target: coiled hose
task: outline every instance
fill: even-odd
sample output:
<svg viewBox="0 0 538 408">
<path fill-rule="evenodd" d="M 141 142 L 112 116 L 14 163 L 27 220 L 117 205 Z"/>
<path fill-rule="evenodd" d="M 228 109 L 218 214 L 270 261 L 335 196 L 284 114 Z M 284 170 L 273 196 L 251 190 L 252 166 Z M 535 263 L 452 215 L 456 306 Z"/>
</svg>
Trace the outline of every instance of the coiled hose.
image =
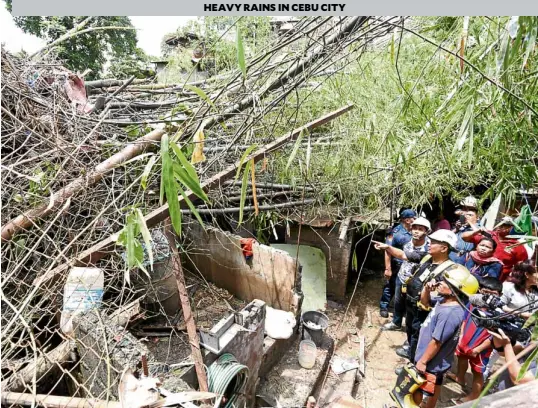
<svg viewBox="0 0 538 408">
<path fill-rule="evenodd" d="M 214 363 L 210 365 L 208 369 L 209 391 L 221 395 L 221 398 L 227 398 L 224 408 L 238 408 L 236 404 L 240 396 L 244 393 L 249 371 L 247 367 L 238 363 L 235 357 L 231 354 L 225 353 L 218 358 Z"/>
</svg>

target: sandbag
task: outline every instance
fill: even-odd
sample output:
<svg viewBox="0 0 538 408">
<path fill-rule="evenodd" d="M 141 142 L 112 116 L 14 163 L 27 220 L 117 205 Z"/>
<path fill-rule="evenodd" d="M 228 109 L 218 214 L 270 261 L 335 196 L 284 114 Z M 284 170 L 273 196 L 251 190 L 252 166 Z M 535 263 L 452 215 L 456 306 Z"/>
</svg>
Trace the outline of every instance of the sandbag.
<svg viewBox="0 0 538 408">
<path fill-rule="evenodd" d="M 266 308 L 265 331 L 268 336 L 275 339 L 286 339 L 290 338 L 293 333 L 293 330 L 296 324 L 296 319 L 295 315 L 291 312 L 286 312 L 282 310 L 272 308 L 268 306 Z"/>
</svg>

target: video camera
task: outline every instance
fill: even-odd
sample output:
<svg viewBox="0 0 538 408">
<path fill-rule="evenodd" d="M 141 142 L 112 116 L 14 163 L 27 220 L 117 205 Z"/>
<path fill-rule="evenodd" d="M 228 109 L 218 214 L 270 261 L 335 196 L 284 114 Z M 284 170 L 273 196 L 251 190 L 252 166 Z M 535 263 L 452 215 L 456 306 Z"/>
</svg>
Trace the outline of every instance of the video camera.
<svg viewBox="0 0 538 408">
<path fill-rule="evenodd" d="M 496 310 L 496 308 L 490 308 L 485 310 L 474 308 L 472 312 L 472 316 L 473 320 L 478 327 L 482 327 L 494 331 L 502 330 L 510 339 L 514 343 L 517 341 L 524 343 L 528 341 L 531 336 L 531 332 L 529 328 L 522 328 L 525 324 L 526 320 L 516 315 L 506 315 L 506 313 L 501 310 Z"/>
</svg>

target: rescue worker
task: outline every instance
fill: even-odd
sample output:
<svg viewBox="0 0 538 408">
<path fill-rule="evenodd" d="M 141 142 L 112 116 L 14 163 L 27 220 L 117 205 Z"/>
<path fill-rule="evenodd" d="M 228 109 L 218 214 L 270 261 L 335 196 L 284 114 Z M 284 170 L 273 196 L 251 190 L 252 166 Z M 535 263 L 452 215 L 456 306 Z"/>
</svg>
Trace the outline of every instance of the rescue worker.
<svg viewBox="0 0 538 408">
<path fill-rule="evenodd" d="M 380 316 L 384 318 L 389 318 L 388 307 L 395 293 L 396 278 L 403 261 L 397 258 L 392 258 L 389 254 L 385 253 L 385 269 L 384 273 L 385 283 L 380 301 Z M 400 212 L 400 223 L 393 228 L 388 234 L 386 241 L 386 245 L 391 245 L 402 250 L 405 244 L 411 241 L 412 237 L 411 232 L 411 226 L 417 215 L 415 211 L 410 209 L 406 209 Z"/>
<path fill-rule="evenodd" d="M 420 251 L 406 252 L 384 244 L 374 242 L 376 249 L 386 249 L 392 256 L 415 263 L 413 275 L 408 280 L 404 288 L 406 295 L 406 320 L 407 342 L 408 344 L 396 350 L 397 354 L 414 362 L 414 358 L 421 325 L 424 321 L 429 313 L 429 309 L 420 303 L 420 297 L 421 292 L 425 284 L 441 275 L 441 273 L 459 267 L 449 259 L 449 254 L 456 244 L 457 240 L 455 234 L 449 230 L 438 230 L 429 235 L 430 243 L 428 250 L 427 255 Z"/>
<path fill-rule="evenodd" d="M 384 325 L 382 330 L 401 330 L 403 320 L 405 313 L 405 295 L 401 289 L 412 275 L 415 264 L 407 260 L 402 263 L 397 276 L 394 298 L 394 312 L 392 321 Z M 413 252 L 418 251 L 426 253 L 429 246 L 429 239 L 426 235 L 431 232 L 431 224 L 425 217 L 419 217 L 413 222 L 411 231 L 412 235 L 412 240 L 403 246 L 403 252 Z"/>
<path fill-rule="evenodd" d="M 464 317 L 465 310 L 458 302 L 466 301 L 467 297 L 475 294 L 478 290 L 478 281 L 466 268 L 460 265 L 455 265 L 452 269 L 442 271 L 437 279 L 431 280 L 425 284 L 420 294 L 420 302 L 426 308 L 433 308 L 421 326 L 417 349 L 414 358 L 414 367 L 408 367 L 399 375 L 396 386 L 390 394 L 402 407 L 409 407 L 434 408 L 439 397 L 444 375 L 451 367 L 458 342 L 460 330 Z M 409 374 L 418 372 L 419 376 L 409 376 Z M 407 384 L 416 383 L 418 389 Z M 435 298 L 431 297 L 434 291 L 438 294 Z"/>
</svg>

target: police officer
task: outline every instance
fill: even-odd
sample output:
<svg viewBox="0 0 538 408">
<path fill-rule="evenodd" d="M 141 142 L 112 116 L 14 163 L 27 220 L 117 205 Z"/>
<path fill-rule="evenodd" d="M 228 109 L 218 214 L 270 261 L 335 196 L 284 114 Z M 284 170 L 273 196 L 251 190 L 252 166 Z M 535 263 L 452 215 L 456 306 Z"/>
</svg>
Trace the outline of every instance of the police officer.
<svg viewBox="0 0 538 408">
<path fill-rule="evenodd" d="M 389 318 L 388 308 L 389 304 L 395 293 L 396 280 L 398 273 L 403 261 L 400 259 L 391 257 L 387 252 L 385 255 L 385 269 L 384 273 L 385 283 L 380 301 L 380 317 Z M 417 215 L 415 211 L 410 209 L 406 209 L 400 212 L 400 223 L 394 227 L 389 232 L 385 243 L 399 249 L 403 249 L 404 245 L 412 240 L 411 227 Z"/>
</svg>

